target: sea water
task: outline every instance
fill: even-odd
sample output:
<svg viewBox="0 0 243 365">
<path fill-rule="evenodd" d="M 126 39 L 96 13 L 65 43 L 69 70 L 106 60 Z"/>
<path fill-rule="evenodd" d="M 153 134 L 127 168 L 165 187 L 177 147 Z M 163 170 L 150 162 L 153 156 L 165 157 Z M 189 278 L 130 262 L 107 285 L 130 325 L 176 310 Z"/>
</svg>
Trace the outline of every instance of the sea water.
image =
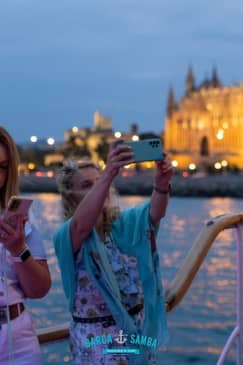
<svg viewBox="0 0 243 365">
<path fill-rule="evenodd" d="M 185 297 L 176 309 L 168 315 L 168 321 L 170 336 L 170 341 L 163 355 L 163 365 L 184 365 L 188 364 L 205 365 L 212 365 L 216 363 L 223 346 L 235 324 L 236 254 L 235 232 L 231 229 L 220 233 Z M 203 225 L 209 219 L 223 213 L 243 212 L 243 200 L 227 198 L 178 198 L 174 197 L 170 199 L 166 216 L 161 222 L 157 241 L 161 264 L 161 270 L 164 288 L 172 280 Z M 47 252 L 53 283 L 50 292 L 43 300 L 28 300 L 28 305 L 33 315 L 37 328 L 49 327 L 68 322 L 70 318 L 67 308 L 67 302 L 64 296 L 60 279 L 60 272 L 54 252 L 52 240 L 53 234 L 62 221 L 60 202 L 60 196 L 56 194 L 31 194 L 30 196 L 35 199 L 33 209 L 36 220 L 42 233 Z M 62 341 L 54 344 L 42 345 L 44 364 L 65 364 L 70 362 L 70 357 L 68 341 Z M 119 197 L 121 209 L 141 203 L 147 198 L 136 196 Z M 226 365 L 234 365 L 234 349 L 229 355 Z"/>
</svg>

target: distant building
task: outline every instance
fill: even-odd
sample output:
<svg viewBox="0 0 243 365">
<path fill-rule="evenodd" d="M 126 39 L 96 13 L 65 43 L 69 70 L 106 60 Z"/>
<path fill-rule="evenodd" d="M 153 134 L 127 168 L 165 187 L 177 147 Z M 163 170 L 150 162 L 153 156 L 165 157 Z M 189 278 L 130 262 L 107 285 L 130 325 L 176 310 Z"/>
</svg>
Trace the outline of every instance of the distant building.
<svg viewBox="0 0 243 365">
<path fill-rule="evenodd" d="M 103 149 L 105 154 L 107 148 L 105 144 L 110 142 L 114 137 L 110 118 L 106 116 L 102 116 L 98 110 L 94 114 L 93 127 L 82 127 L 84 128 L 74 127 L 66 131 L 65 132 L 65 145 L 71 144 L 76 147 L 77 151 L 80 150 L 80 155 L 84 156 L 89 153 L 91 154 L 91 159 L 97 163 L 99 162 L 99 155 L 102 154 L 101 148 Z"/>
<path fill-rule="evenodd" d="M 44 165 L 47 167 L 53 164 L 55 165 L 57 164 L 61 164 L 63 162 L 64 158 L 63 154 L 61 153 L 53 153 L 51 154 L 46 154 L 44 157 Z"/>
<path fill-rule="evenodd" d="M 96 131 L 100 131 L 99 130 L 103 131 L 108 130 L 106 131 L 111 131 L 112 129 L 111 121 L 110 117 L 106 116 L 102 116 L 99 111 L 96 111 L 94 114 L 94 128 L 92 128 Z"/>
<path fill-rule="evenodd" d="M 173 89 L 169 89 L 164 141 L 166 151 L 169 152 L 170 157 L 178 162 L 178 167 L 187 168 L 190 163 L 195 163 L 197 166 L 209 163 L 221 162 L 223 160 L 232 165 L 243 168 L 243 84 L 237 86 L 233 85 L 227 87 L 222 85 L 218 77 L 216 69 L 213 69 L 211 78 L 203 81 L 200 85 L 196 86 L 192 67 L 190 67 L 187 75 L 186 82 L 185 95 L 177 102 L 174 97 Z"/>
</svg>

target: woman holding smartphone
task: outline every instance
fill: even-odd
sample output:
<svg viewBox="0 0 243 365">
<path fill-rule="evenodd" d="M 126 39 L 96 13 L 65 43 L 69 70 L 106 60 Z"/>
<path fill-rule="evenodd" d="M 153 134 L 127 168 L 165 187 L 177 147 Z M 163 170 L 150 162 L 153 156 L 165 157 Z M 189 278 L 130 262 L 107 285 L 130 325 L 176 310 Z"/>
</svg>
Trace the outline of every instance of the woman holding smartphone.
<svg viewBox="0 0 243 365">
<path fill-rule="evenodd" d="M 167 330 L 164 305 L 159 268 L 159 262 L 155 239 L 160 220 L 165 215 L 169 193 L 169 185 L 172 173 L 172 166 L 167 158 L 157 164 L 152 198 L 144 204 L 119 212 L 112 205 L 110 194 L 111 185 L 120 168 L 134 161 L 130 146 L 119 144 L 115 141 L 111 146 L 105 170 L 101 171 L 91 162 L 76 163 L 71 161 L 65 163 L 58 176 L 57 182 L 61 193 L 65 222 L 56 233 L 54 239 L 55 247 L 60 266 L 64 290 L 69 302 L 69 307 L 72 317 L 70 329 L 70 341 L 74 364 L 79 365 L 130 365 L 160 365 L 158 359 L 159 347 L 167 340 Z M 136 349 L 137 353 L 130 355 L 110 352 L 124 345 Z M 139 343 L 142 335 L 152 339 L 154 346 L 144 346 Z"/>
<path fill-rule="evenodd" d="M 10 216 L 4 213 L 11 196 L 18 194 L 18 153 L 14 142 L 12 138 L 6 130 L 0 126 L 0 209 L 1 213 L 0 218 L 0 365 L 38 365 L 42 363 L 41 358 L 40 348 L 30 315 L 24 304 L 24 298 L 41 298 L 48 292 L 51 282 L 46 256 L 43 244 L 38 231 L 34 225 L 26 219 L 26 215 L 19 213 L 14 214 Z"/>
</svg>

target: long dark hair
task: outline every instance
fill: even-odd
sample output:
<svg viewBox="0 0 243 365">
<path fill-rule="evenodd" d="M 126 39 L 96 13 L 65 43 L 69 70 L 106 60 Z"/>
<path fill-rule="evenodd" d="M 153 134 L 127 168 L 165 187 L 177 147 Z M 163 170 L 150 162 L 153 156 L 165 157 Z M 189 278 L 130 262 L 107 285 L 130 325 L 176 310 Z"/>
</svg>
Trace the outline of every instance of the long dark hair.
<svg viewBox="0 0 243 365">
<path fill-rule="evenodd" d="M 7 174 L 5 182 L 3 186 L 0 191 L 0 205 L 2 210 L 6 207 L 7 203 L 12 195 L 17 195 L 19 190 L 18 189 L 18 171 L 19 157 L 17 149 L 15 143 L 13 139 L 4 127 L 0 126 L 0 144 L 6 148 L 8 156 L 8 163 Z"/>
</svg>

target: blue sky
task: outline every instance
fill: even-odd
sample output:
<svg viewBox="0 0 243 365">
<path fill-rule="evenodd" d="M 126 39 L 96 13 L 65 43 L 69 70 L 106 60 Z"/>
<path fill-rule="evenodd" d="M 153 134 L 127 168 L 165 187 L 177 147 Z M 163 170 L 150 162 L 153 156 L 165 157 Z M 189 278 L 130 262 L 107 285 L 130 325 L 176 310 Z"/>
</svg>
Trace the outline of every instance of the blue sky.
<svg viewBox="0 0 243 365">
<path fill-rule="evenodd" d="M 188 65 L 192 63 L 198 83 L 211 74 L 212 65 L 216 65 L 221 79 L 225 84 L 240 83 L 243 79 L 243 3 L 239 0 L 146 0 L 42 0 L 2 0 L 0 4 L 0 123 L 6 127 L 18 142 L 26 141 L 32 133 L 42 137 L 54 136 L 57 140 L 63 140 L 64 130 L 75 126 L 91 126 L 93 122 L 93 113 L 98 109 L 105 115 L 111 116 L 113 129 L 127 131 L 132 123 L 138 123 L 141 131 L 152 131 L 159 132 L 163 129 L 168 88 L 172 83 L 177 98 L 181 97 L 184 91 L 184 83 Z"/>
</svg>

